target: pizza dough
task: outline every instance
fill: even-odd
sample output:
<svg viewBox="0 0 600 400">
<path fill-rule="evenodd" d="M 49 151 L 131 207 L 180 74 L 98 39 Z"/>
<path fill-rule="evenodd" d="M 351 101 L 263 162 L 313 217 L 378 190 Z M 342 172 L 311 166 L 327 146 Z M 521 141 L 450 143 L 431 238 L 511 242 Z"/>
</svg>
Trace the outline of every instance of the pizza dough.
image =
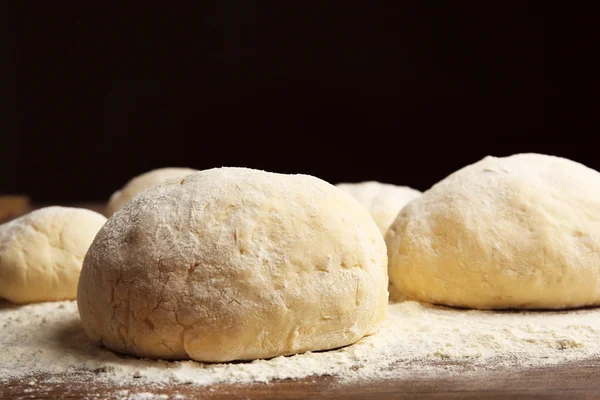
<svg viewBox="0 0 600 400">
<path fill-rule="evenodd" d="M 85 259 L 78 290 L 78 305 L 83 327 L 90 338 L 116 351 L 143 357 L 217 362 L 266 358 L 310 351 L 330 349 L 350 344 L 375 331 L 384 317 L 388 299 L 387 259 L 384 240 L 365 208 L 349 195 L 322 180 L 310 176 L 277 174 L 242 168 L 218 168 L 200 172 L 155 186 L 132 199 L 122 210 L 111 217 L 95 239 Z"/>
<path fill-rule="evenodd" d="M 536 154 L 520 154 L 504 158 L 487 157 L 450 175 L 405 207 L 387 233 L 390 282 L 408 297 L 429 302 L 471 308 L 539 308 L 558 309 L 600 304 L 600 173 L 568 159 Z"/>
<path fill-rule="evenodd" d="M 85 209 L 61 207 L 47 207 L 32 212 L 0 226 L 0 297 L 15 303 L 25 303 L 66 300 L 76 298 L 77 284 L 83 259 L 97 232 L 106 221 L 105 217 L 95 212 Z"/>
<path fill-rule="evenodd" d="M 142 174 L 133 178 L 120 190 L 112 194 L 107 205 L 106 215 L 109 217 L 120 209 L 132 198 L 139 193 L 155 185 L 163 182 L 169 179 L 183 177 L 197 171 L 197 170 L 186 168 L 160 168 Z"/>
<path fill-rule="evenodd" d="M 368 181 L 359 183 L 339 183 L 336 186 L 348 193 L 358 200 L 370 212 L 371 216 L 381 231 L 382 235 L 384 235 L 403 207 L 410 201 L 420 196 L 421 192 L 406 186 L 397 186 L 390 184 L 382 183 L 375 181 Z"/>
</svg>

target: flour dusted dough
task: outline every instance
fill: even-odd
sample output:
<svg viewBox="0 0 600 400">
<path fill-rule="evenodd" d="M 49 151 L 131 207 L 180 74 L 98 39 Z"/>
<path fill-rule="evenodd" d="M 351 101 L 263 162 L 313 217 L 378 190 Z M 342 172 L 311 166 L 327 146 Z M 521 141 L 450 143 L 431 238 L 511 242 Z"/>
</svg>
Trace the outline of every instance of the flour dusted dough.
<svg viewBox="0 0 600 400">
<path fill-rule="evenodd" d="M 133 178 L 120 190 L 112 194 L 107 205 L 106 213 L 109 217 L 123 207 L 129 200 L 142 191 L 167 180 L 185 176 L 197 171 L 197 170 L 186 168 L 160 168 L 142 174 Z"/>
<path fill-rule="evenodd" d="M 32 212 L 0 226 L 0 297 L 15 303 L 25 303 L 63 300 L 76 298 L 77 284 L 83 259 L 95 235 L 107 219 L 103 216 L 90 210 L 64 207 L 47 207 Z"/>
<path fill-rule="evenodd" d="M 421 192 L 406 186 L 400 186 L 372 181 L 367 181 L 358 183 L 339 183 L 336 186 L 348 193 L 358 200 L 370 212 L 371 216 L 381 231 L 384 236 L 389 227 L 393 222 L 402 208 L 410 201 L 420 196 Z"/>
<path fill-rule="evenodd" d="M 472 308 L 565 308 L 600 304 L 600 173 L 567 159 L 536 154 L 521 154 L 503 158 L 487 157 L 450 175 L 405 207 L 387 233 L 390 282 L 409 297 L 429 302 Z"/>
<path fill-rule="evenodd" d="M 85 259 L 78 290 L 78 303 L 82 324 L 89 337 L 116 351 L 144 357 L 222 362 L 231 360 L 266 358 L 309 351 L 330 349 L 350 344 L 375 331 L 384 317 L 387 303 L 387 259 L 384 240 L 365 208 L 342 190 L 311 176 L 278 174 L 242 168 L 218 168 L 200 172 L 158 185 L 137 196 L 109 220 L 98 234 Z"/>
</svg>

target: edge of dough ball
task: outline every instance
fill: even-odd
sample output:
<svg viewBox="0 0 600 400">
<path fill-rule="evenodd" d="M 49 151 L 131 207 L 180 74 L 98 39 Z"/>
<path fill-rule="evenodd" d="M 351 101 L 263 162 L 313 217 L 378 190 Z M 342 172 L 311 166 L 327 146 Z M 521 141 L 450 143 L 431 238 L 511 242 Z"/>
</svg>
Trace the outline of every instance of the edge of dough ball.
<svg viewBox="0 0 600 400">
<path fill-rule="evenodd" d="M 334 185 L 348 193 L 356 199 L 368 210 L 380 230 L 382 235 L 385 236 L 386 232 L 402 209 L 411 201 L 421 196 L 422 192 L 407 186 L 402 186 L 376 181 L 365 181 L 353 183 L 349 182 L 344 182 Z"/>
<path fill-rule="evenodd" d="M 385 315 L 388 301 L 387 256 L 384 241 L 365 208 L 349 195 L 320 179 L 305 175 L 286 175 L 242 168 L 216 168 L 195 173 L 180 180 L 172 180 L 156 186 L 135 197 L 100 230 L 85 259 L 78 290 L 78 305 L 83 327 L 90 338 L 115 351 L 142 357 L 165 359 L 193 359 L 206 362 L 259 359 L 334 348 L 354 343 L 364 336 L 376 332 Z"/>
<path fill-rule="evenodd" d="M 102 215 L 89 209 L 53 206 L 35 210 L 0 226 L 0 297 L 19 304 L 48 301 L 72 300 L 76 298 L 79 275 L 83 259 L 96 234 L 104 224 L 107 219 Z"/>
<path fill-rule="evenodd" d="M 388 250 L 390 283 L 407 297 L 427 302 L 467 308 L 492 309 L 562 309 L 600 304 L 600 179 L 600 173 L 581 164 L 564 158 L 531 153 L 499 158 L 488 156 L 449 175 L 403 209 L 385 237 Z"/>
<path fill-rule="evenodd" d="M 170 179 L 182 177 L 198 171 L 194 169 L 181 167 L 166 167 L 148 171 L 132 178 L 120 189 L 116 191 L 111 195 L 107 204 L 106 213 L 107 218 L 111 216 L 125 205 L 130 200 L 136 195 L 149 188 Z"/>
</svg>

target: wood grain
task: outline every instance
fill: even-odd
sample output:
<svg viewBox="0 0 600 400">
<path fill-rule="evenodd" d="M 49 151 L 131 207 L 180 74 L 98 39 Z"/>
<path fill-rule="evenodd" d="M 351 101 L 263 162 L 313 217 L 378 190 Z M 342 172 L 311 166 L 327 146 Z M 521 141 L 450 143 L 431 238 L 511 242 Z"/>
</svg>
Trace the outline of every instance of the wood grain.
<svg viewBox="0 0 600 400">
<path fill-rule="evenodd" d="M 229 398 L 260 399 L 297 399 L 325 397 L 329 399 L 474 399 L 478 398 L 495 399 L 600 399 L 600 360 L 596 359 L 582 363 L 533 369 L 482 373 L 475 377 L 458 376 L 440 379 L 429 377 L 390 381 L 373 381 L 352 385 L 340 385 L 334 377 L 316 377 L 299 380 L 286 380 L 263 384 L 235 385 L 217 385 L 205 387 L 193 385 L 141 386 L 130 387 L 90 382 L 74 382 L 65 377 L 62 381 L 29 386 L 28 379 L 20 381 L 10 381 L 0 387 L 0 399 L 70 399 L 91 398 L 118 398 L 123 396 L 123 390 L 127 390 L 129 395 L 140 393 L 166 394 L 172 399 L 178 394 L 187 399 L 200 398 L 206 399 Z"/>
<path fill-rule="evenodd" d="M 0 195 L 0 224 L 22 215 L 29 211 L 31 207 L 30 199 L 26 196 L 22 195 Z"/>
</svg>

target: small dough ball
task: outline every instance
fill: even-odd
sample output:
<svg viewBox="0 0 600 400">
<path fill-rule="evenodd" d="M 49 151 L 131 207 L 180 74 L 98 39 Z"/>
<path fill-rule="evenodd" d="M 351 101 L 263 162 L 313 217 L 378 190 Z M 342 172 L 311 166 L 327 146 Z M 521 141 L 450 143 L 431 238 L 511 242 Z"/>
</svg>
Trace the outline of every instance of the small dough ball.
<svg viewBox="0 0 600 400">
<path fill-rule="evenodd" d="M 76 299 L 78 281 L 83 259 L 96 234 L 107 219 L 100 214 L 86 209 L 63 207 L 46 207 L 29 213 L 0 226 L 0 297 L 15 303 L 27 303 Z"/>
<path fill-rule="evenodd" d="M 109 217 L 111 216 L 120 209 L 132 198 L 139 193 L 153 186 L 163 182 L 169 179 L 184 177 L 192 173 L 197 172 L 197 170 L 186 168 L 160 168 L 144 173 L 133 178 L 121 189 L 112 194 L 107 205 L 106 215 Z"/>
<path fill-rule="evenodd" d="M 382 235 L 384 235 L 403 207 L 410 201 L 420 196 L 422 192 L 405 186 L 400 186 L 372 181 L 357 183 L 339 183 L 336 186 L 348 193 L 358 200 L 370 212 L 371 216 L 381 231 Z"/>
<path fill-rule="evenodd" d="M 489 309 L 504 308 L 529 308 L 558 309 L 600 304 L 600 173 L 568 159 L 536 154 L 519 154 L 504 158 L 487 157 L 450 175 L 405 207 L 387 233 L 390 281 L 406 296 L 429 302 L 471 308 Z"/>
<path fill-rule="evenodd" d="M 89 337 L 116 351 L 143 357 L 218 362 L 264 358 L 335 348 L 353 343 L 375 330 L 384 317 L 387 305 L 387 258 L 384 240 L 368 213 L 355 199 L 326 182 L 311 176 L 278 174 L 242 168 L 216 168 L 158 185 L 137 196 L 107 222 L 93 243 L 85 259 L 78 291 L 78 303 L 82 324 Z"/>
</svg>

